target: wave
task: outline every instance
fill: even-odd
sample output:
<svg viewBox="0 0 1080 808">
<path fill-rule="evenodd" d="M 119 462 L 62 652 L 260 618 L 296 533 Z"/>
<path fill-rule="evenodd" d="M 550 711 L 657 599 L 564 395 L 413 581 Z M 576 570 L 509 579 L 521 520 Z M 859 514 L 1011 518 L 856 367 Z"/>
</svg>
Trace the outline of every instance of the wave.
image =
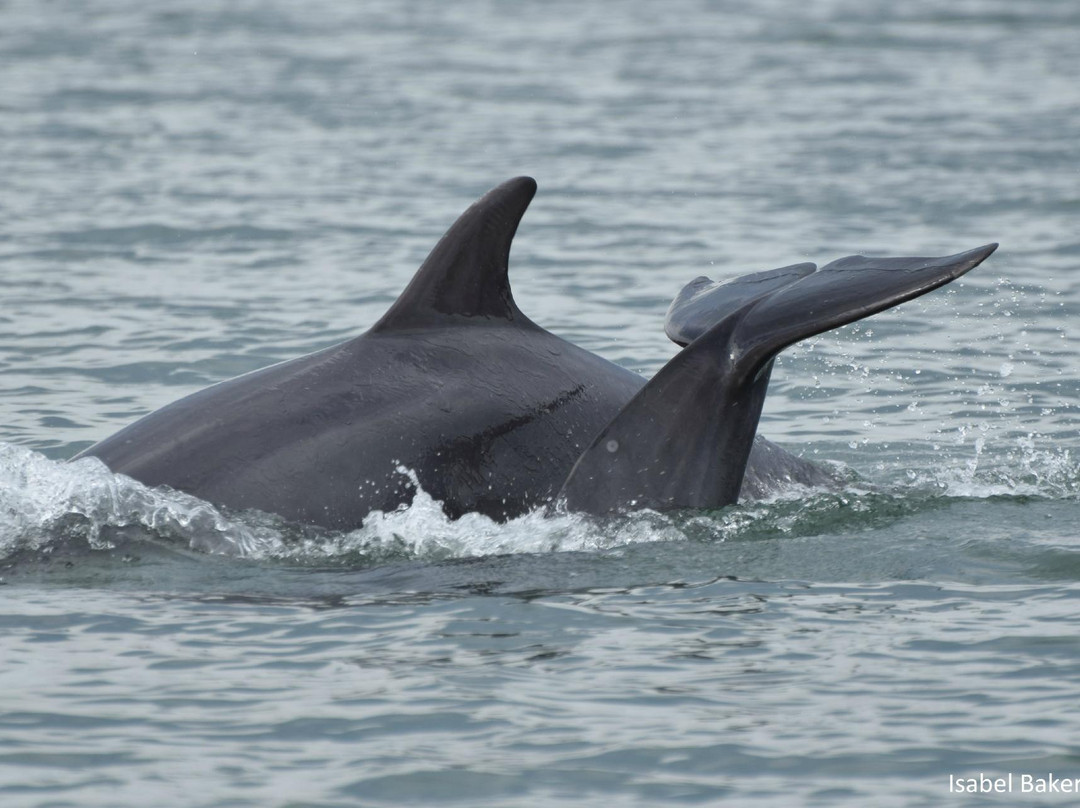
<svg viewBox="0 0 1080 808">
<path fill-rule="evenodd" d="M 594 552 L 645 542 L 719 542 L 857 532 L 966 499 L 1073 499 L 1080 490 L 1080 469 L 1067 450 L 1037 450 L 1032 439 L 1023 439 L 993 462 L 981 445 L 973 461 L 897 471 L 885 484 L 852 479 L 843 490 L 788 489 L 768 499 L 714 511 L 667 514 L 645 511 L 602 519 L 541 508 L 503 524 L 477 513 L 450 520 L 437 502 L 418 485 L 415 474 L 403 468 L 418 490 L 412 503 L 391 512 L 373 512 L 359 530 L 340 532 L 296 525 L 275 516 L 254 511 L 232 512 L 173 489 L 149 487 L 111 471 L 95 457 L 69 462 L 55 461 L 25 447 L 0 443 L 0 560 L 26 553 L 45 554 L 76 546 L 107 553 L 129 542 L 154 543 L 172 550 L 319 567 L 366 567 L 394 560 L 420 559 L 430 561 L 519 553 Z"/>
</svg>

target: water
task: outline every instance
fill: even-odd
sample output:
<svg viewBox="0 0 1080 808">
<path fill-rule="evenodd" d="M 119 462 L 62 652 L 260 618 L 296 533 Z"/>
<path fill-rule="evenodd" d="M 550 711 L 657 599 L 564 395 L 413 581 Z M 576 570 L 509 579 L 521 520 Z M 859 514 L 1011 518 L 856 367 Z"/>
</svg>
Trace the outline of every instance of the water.
<svg viewBox="0 0 1080 808">
<path fill-rule="evenodd" d="M 0 801 L 5 806 L 688 805 L 793 806 L 1072 804 L 1072 795 L 950 795 L 949 776 L 1079 776 L 1080 472 L 1076 425 L 1080 167 L 1080 13 L 1072 2 L 620 3 L 190 3 L 177 7 L 109 0 L 96 3 L 0 3 L 0 222 Z M 536 176 L 541 188 L 515 242 L 510 275 L 521 308 L 552 331 L 647 375 L 675 352 L 661 332 L 664 308 L 685 281 L 850 254 L 948 254 L 997 239 L 1003 246 L 984 266 L 946 290 L 786 352 L 776 368 L 761 431 L 806 456 L 845 464 L 844 491 L 802 491 L 709 514 L 641 514 L 613 521 L 531 514 L 503 526 L 474 515 L 453 523 L 426 497 L 351 534 L 325 534 L 133 484 L 91 461 L 62 461 L 142 414 L 221 379 L 357 335 L 387 308 L 452 218 L 490 186 L 518 173 Z"/>
</svg>

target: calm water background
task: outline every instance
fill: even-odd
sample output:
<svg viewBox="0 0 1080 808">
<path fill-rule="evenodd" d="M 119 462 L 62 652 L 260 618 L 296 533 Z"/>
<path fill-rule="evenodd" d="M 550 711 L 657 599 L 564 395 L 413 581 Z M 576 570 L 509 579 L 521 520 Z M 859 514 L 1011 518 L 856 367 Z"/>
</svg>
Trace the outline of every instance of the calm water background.
<svg viewBox="0 0 1080 808">
<path fill-rule="evenodd" d="M 1041 798 L 948 794 L 949 774 L 1080 774 L 1080 483 L 1076 424 L 1080 235 L 1080 9 L 1075 2 L 560 3 L 412 2 L 71 3 L 0 1 L 0 628 L 0 804 L 7 806 L 688 805 L 791 806 L 1018 805 Z M 93 464 L 60 462 L 144 413 L 213 382 L 359 334 L 389 305 L 451 220 L 491 185 L 522 173 L 541 183 L 513 250 L 511 276 L 521 308 L 551 330 L 647 375 L 675 352 L 661 332 L 664 308 L 685 281 L 855 253 L 947 254 L 999 239 L 1001 251 L 952 288 L 791 350 L 778 363 L 761 431 L 805 455 L 847 463 L 852 486 L 680 518 L 640 515 L 609 523 L 531 515 L 504 526 L 474 517 L 449 523 L 427 499 L 345 536 L 305 532 L 255 514 L 227 514 L 175 493 L 148 491 Z"/>
</svg>

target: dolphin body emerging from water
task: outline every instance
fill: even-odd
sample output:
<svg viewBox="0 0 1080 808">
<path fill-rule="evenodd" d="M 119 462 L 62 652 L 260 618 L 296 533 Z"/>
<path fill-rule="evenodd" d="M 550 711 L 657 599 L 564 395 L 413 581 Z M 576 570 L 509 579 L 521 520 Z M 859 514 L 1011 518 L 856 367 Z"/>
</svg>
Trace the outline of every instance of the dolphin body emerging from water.
<svg viewBox="0 0 1080 808">
<path fill-rule="evenodd" d="M 665 332 L 683 348 L 649 381 L 546 331 L 523 315 L 512 297 L 507 275 L 511 240 L 537 188 L 533 179 L 521 176 L 495 188 L 464 212 L 436 246 L 399 298 L 369 331 L 347 342 L 214 385 L 160 409 L 82 452 L 149 486 L 170 486 L 224 507 L 272 512 L 292 521 L 343 530 L 359 527 L 369 512 L 393 510 L 412 501 L 416 481 L 453 517 L 476 511 L 502 521 L 551 503 L 594 514 L 640 509 L 717 508 L 769 492 L 786 483 L 819 484 L 833 480 L 830 473 L 755 435 L 774 357 L 792 343 L 878 312 L 936 288 L 971 270 L 993 252 L 995 244 L 944 258 L 843 258 L 819 269 L 807 262 L 718 283 L 700 277 L 681 290 L 668 311 Z"/>
</svg>

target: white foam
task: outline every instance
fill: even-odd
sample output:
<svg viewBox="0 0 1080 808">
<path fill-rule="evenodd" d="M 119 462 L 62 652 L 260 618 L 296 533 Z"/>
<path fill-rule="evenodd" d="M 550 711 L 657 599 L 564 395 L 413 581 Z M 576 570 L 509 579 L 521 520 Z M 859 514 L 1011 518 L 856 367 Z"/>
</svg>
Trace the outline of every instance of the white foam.
<svg viewBox="0 0 1080 808">
<path fill-rule="evenodd" d="M 417 489 L 412 503 L 391 511 L 370 513 L 362 527 L 349 533 L 302 528 L 259 512 L 230 513 L 189 495 L 163 488 L 153 489 L 110 471 L 95 458 L 59 463 L 23 447 L 0 443 L 0 558 L 25 549 L 48 551 L 53 544 L 79 538 L 100 551 L 110 549 L 115 529 L 133 527 L 137 536 L 204 553 L 305 563 L 372 563 L 389 558 L 444 559 L 506 554 L 569 551 L 595 552 L 638 543 L 695 540 L 719 541 L 760 533 L 800 533 L 831 513 L 854 513 L 874 508 L 858 485 L 841 491 L 786 490 L 769 499 L 711 513 L 664 515 L 649 510 L 605 520 L 540 508 L 503 523 L 473 512 L 455 520 L 448 517 L 439 503 L 421 488 L 414 472 L 400 468 Z M 1010 449 L 989 454 L 982 438 L 975 441 L 972 456 L 954 463 L 908 471 L 901 489 L 885 496 L 917 499 L 942 496 L 973 498 L 1018 495 L 1074 498 L 1080 490 L 1080 469 L 1067 450 L 1037 448 L 1036 435 L 1019 437 Z"/>
<path fill-rule="evenodd" d="M 576 514 L 549 514 L 540 508 L 503 524 L 475 512 L 452 521 L 439 503 L 419 486 L 415 473 L 403 468 L 398 471 L 410 477 L 417 491 L 411 504 L 389 512 L 373 511 L 360 529 L 346 533 L 296 529 L 278 518 L 255 512 L 228 514 L 202 500 L 180 492 L 147 486 L 111 471 L 97 459 L 87 458 L 70 463 L 53 461 L 27 448 L 0 443 L 0 557 L 22 549 L 47 549 L 51 543 L 76 534 L 96 549 L 110 549 L 109 528 L 142 527 L 152 538 L 173 540 L 199 552 L 265 559 L 315 561 L 354 556 L 376 558 L 391 556 L 437 559 L 512 553 L 596 550 L 643 541 L 657 541 L 679 537 L 679 531 L 659 514 L 621 520 L 618 524 L 601 523 Z"/>
<path fill-rule="evenodd" d="M 279 541 L 273 529 L 254 520 L 250 523 L 229 519 L 210 504 L 189 495 L 163 489 L 151 489 L 132 479 L 113 473 L 95 457 L 68 463 L 54 461 L 23 447 L 0 443 L 0 551 L 4 556 L 21 549 L 41 549 L 61 535 L 77 533 L 95 549 L 108 549 L 105 527 L 141 526 L 157 536 L 184 536 L 190 548 L 201 552 L 243 555 L 262 552 Z"/>
</svg>

